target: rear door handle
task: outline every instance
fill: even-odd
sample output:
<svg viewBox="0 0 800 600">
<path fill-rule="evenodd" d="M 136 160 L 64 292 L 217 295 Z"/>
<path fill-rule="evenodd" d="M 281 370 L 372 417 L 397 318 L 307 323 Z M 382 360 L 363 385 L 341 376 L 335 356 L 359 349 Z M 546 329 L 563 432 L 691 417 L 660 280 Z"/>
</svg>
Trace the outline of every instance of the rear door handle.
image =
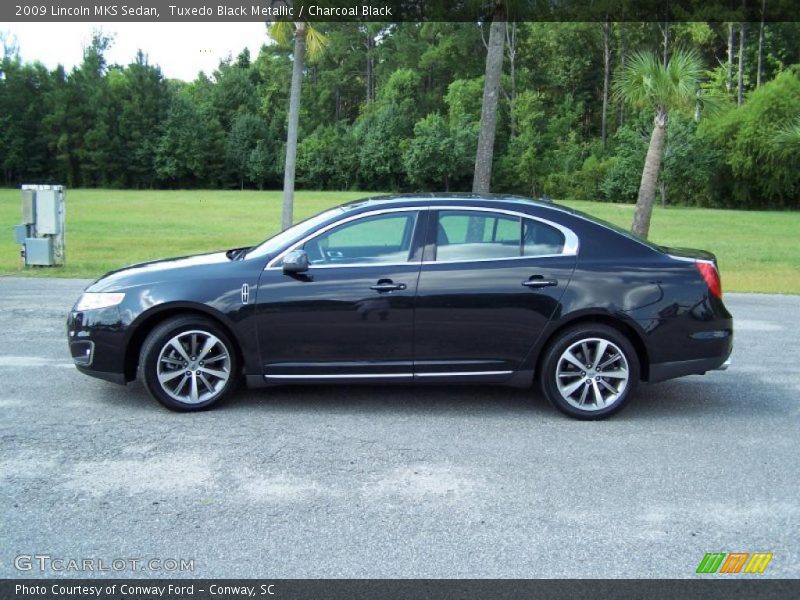
<svg viewBox="0 0 800 600">
<path fill-rule="evenodd" d="M 545 279 L 540 275 L 534 275 L 527 280 L 522 282 L 522 286 L 530 288 L 540 288 L 556 286 L 558 285 L 558 281 L 555 279 Z"/>
<path fill-rule="evenodd" d="M 393 291 L 404 290 L 408 287 L 403 283 L 395 283 L 390 280 L 379 280 L 377 284 L 370 286 L 370 289 L 376 291 L 380 293 Z"/>
</svg>

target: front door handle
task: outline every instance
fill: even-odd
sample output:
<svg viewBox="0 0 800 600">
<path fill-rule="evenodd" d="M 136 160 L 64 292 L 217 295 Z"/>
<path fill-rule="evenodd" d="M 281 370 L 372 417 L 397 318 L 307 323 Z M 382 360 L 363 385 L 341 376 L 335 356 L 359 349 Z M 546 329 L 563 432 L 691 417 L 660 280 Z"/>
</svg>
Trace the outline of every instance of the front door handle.
<svg viewBox="0 0 800 600">
<path fill-rule="evenodd" d="M 393 291 L 404 290 L 408 287 L 403 283 L 395 283 L 389 279 L 381 279 L 374 285 L 370 286 L 370 289 L 376 291 L 380 293 Z"/>
<path fill-rule="evenodd" d="M 522 282 L 522 286 L 530 288 L 540 288 L 556 286 L 558 285 L 558 281 L 555 279 L 546 279 L 539 275 L 534 275 L 527 280 Z"/>
</svg>

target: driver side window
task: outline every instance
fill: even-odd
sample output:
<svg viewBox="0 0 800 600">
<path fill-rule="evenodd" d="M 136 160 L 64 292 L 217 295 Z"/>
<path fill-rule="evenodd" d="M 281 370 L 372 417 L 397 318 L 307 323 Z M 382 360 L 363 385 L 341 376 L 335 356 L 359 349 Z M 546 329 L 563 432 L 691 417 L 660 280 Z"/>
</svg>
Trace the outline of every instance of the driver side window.
<svg viewBox="0 0 800 600">
<path fill-rule="evenodd" d="M 307 254 L 311 265 L 382 264 L 407 262 L 409 255 L 417 214 L 416 210 L 405 212 L 390 213 L 361 218 L 330 230 L 321 235 L 306 242 L 303 247 Z"/>
</svg>

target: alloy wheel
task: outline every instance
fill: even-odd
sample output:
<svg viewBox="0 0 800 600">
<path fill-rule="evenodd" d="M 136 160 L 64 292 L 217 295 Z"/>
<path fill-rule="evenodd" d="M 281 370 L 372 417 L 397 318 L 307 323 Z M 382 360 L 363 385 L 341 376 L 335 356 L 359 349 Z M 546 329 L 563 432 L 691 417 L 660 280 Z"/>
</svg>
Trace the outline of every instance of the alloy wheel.
<svg viewBox="0 0 800 600">
<path fill-rule="evenodd" d="M 205 402 L 215 397 L 223 390 L 231 375 L 231 359 L 229 351 L 223 342 L 213 334 L 202 330 L 190 330 L 179 333 L 167 341 L 160 351 L 157 362 L 157 375 L 159 383 L 164 392 L 175 400 L 187 404 L 197 404 Z"/>
<path fill-rule="evenodd" d="M 608 408 L 620 399 L 627 388 L 630 377 L 628 362 L 623 352 L 615 343 L 603 338 L 592 337 L 579 340 L 570 345 L 559 357 L 556 370 L 556 385 L 563 399 L 572 406 L 583 411 L 596 411 Z"/>
</svg>

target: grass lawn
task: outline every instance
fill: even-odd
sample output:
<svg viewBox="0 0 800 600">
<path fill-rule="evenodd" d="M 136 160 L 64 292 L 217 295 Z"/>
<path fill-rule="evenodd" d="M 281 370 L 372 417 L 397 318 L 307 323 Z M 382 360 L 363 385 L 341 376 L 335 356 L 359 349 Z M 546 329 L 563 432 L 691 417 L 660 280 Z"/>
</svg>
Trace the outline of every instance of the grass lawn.
<svg viewBox="0 0 800 600">
<path fill-rule="evenodd" d="M 3 188 L 0 192 L 0 275 L 18 275 L 80 277 L 97 277 L 111 269 L 144 260 L 255 244 L 279 230 L 281 191 L 161 191 L 67 190 L 67 266 L 60 268 L 20 269 L 19 246 L 14 243 L 12 227 L 20 221 L 21 210 L 19 190 Z M 725 291 L 800 293 L 800 212 L 766 212 L 656 207 L 650 239 L 659 244 L 701 248 L 714 252 L 719 258 Z M 296 194 L 295 218 L 302 219 L 329 207 L 368 195 L 363 192 L 300 192 Z M 633 206 L 590 202 L 565 202 L 565 204 L 627 228 L 632 220 Z"/>
</svg>

